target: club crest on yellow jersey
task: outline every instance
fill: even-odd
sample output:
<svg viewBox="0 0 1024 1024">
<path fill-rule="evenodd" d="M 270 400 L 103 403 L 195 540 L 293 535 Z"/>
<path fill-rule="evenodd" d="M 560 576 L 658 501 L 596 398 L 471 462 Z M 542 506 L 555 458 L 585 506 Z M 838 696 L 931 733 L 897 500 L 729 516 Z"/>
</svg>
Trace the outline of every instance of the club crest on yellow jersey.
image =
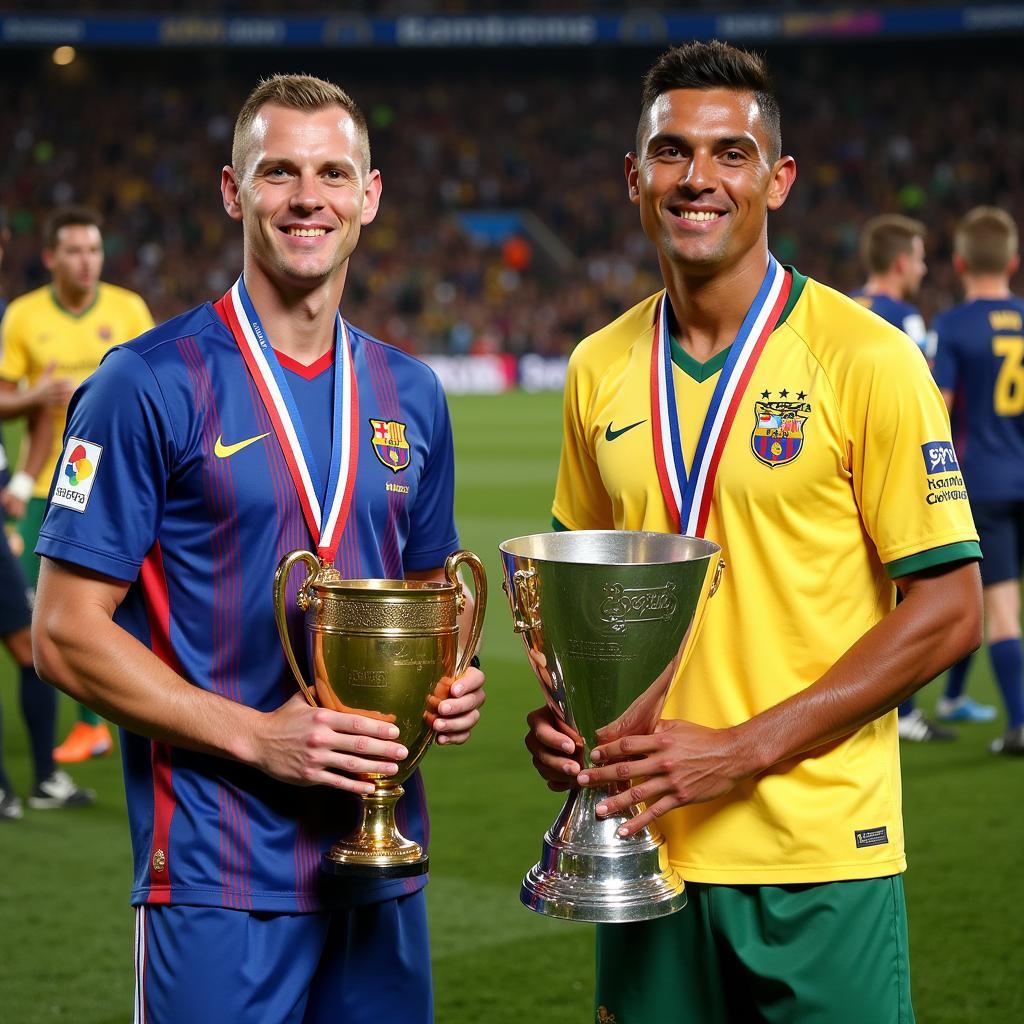
<svg viewBox="0 0 1024 1024">
<path fill-rule="evenodd" d="M 408 467 L 411 455 L 410 445 L 406 439 L 406 424 L 392 420 L 371 419 L 369 421 L 372 429 L 371 440 L 375 454 L 381 463 L 396 473 Z"/>
<path fill-rule="evenodd" d="M 787 389 L 782 389 L 775 400 L 771 400 L 771 392 L 765 391 L 761 393 L 762 400 L 754 403 L 755 424 L 751 436 L 751 449 L 758 460 L 771 468 L 785 465 L 795 460 L 802 450 L 805 441 L 803 428 L 811 412 L 811 405 L 805 400 L 806 396 L 802 390 L 793 399 Z"/>
</svg>

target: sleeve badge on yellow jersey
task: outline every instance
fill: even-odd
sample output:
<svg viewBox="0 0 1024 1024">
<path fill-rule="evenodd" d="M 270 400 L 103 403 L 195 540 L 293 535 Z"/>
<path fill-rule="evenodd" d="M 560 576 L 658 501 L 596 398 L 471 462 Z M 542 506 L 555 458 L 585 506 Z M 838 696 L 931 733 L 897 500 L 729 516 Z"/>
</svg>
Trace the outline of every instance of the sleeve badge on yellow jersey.
<svg viewBox="0 0 1024 1024">
<path fill-rule="evenodd" d="M 396 473 L 408 467 L 411 455 L 410 446 L 405 436 L 406 424 L 398 421 L 373 419 L 369 420 L 372 429 L 371 440 L 375 454 L 381 463 Z"/>
<path fill-rule="evenodd" d="M 800 391 L 795 401 L 790 399 L 788 390 L 783 389 L 778 400 L 770 400 L 770 392 L 762 392 L 762 401 L 756 401 L 754 407 L 755 424 L 751 436 L 751 446 L 753 453 L 758 460 L 772 469 L 794 461 L 802 450 L 805 438 L 803 428 L 811 412 L 811 405 L 804 400 L 804 392 Z"/>
</svg>

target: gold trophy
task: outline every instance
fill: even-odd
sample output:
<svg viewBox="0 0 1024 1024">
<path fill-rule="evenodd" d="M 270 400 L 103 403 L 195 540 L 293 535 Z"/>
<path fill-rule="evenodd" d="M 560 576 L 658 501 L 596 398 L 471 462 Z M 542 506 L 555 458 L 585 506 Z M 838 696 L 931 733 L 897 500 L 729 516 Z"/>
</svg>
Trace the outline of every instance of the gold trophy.
<svg viewBox="0 0 1024 1024">
<path fill-rule="evenodd" d="M 449 694 L 451 684 L 466 671 L 479 643 L 487 596 L 486 576 L 479 557 L 463 550 L 449 556 L 444 567 L 447 582 L 383 580 L 347 580 L 308 551 L 297 550 L 282 558 L 274 578 L 275 618 L 285 655 L 303 694 L 311 705 L 368 717 L 398 726 L 398 741 L 410 751 L 394 776 L 366 772 L 357 777 L 375 783 L 375 792 L 361 798 L 360 823 L 353 833 L 335 843 L 322 859 L 326 873 L 365 878 L 393 878 L 423 874 L 429 860 L 420 845 L 402 836 L 395 823 L 395 807 L 403 792 L 402 783 L 411 775 L 432 741 L 437 708 Z M 308 685 L 295 658 L 286 617 L 286 588 L 290 571 L 300 561 L 308 570 L 297 596 L 298 607 L 305 612 L 305 633 L 313 683 Z M 467 600 L 457 572 L 462 563 L 468 566 L 474 579 L 475 605 L 470 634 L 459 653 L 459 616 Z"/>
</svg>

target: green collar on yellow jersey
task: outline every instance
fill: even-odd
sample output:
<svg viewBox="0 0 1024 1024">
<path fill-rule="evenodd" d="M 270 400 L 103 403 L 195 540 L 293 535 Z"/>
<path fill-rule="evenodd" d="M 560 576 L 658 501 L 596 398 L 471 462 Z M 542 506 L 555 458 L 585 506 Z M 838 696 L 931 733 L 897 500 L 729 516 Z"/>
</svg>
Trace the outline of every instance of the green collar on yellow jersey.
<svg viewBox="0 0 1024 1024">
<path fill-rule="evenodd" d="M 731 346 L 717 353 L 706 362 L 701 363 L 683 349 L 675 337 L 670 335 L 671 357 L 676 366 L 698 383 L 703 382 L 719 372 L 727 359 Z M 808 279 L 790 266 L 786 266 L 792 277 L 792 285 L 789 297 L 779 319 L 780 324 L 786 320 L 799 299 Z"/>
<path fill-rule="evenodd" d="M 84 309 L 78 313 L 73 312 L 65 307 L 60 301 L 53 285 L 49 285 L 49 293 L 52 301 L 58 310 L 73 319 L 81 319 L 90 313 L 96 305 L 99 299 L 100 289 L 98 284 L 95 292 L 94 297 L 91 303 Z"/>
</svg>

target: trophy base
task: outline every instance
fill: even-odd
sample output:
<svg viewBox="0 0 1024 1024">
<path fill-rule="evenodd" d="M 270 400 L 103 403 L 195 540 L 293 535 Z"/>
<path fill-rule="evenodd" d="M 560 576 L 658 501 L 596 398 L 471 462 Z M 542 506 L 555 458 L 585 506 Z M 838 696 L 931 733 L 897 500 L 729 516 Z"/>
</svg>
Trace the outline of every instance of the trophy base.
<svg viewBox="0 0 1024 1024">
<path fill-rule="evenodd" d="M 615 833 L 627 818 L 597 819 L 593 808 L 607 793 L 591 789 L 573 791 L 551 830 L 545 835 L 542 858 L 525 876 L 520 895 L 522 903 L 533 911 L 558 919 L 595 923 L 625 923 L 658 918 L 680 911 L 687 903 L 683 880 L 669 862 L 663 836 L 650 827 L 624 840 Z"/>
<path fill-rule="evenodd" d="M 322 857 L 321 866 L 323 873 L 338 877 L 373 879 L 401 878 L 425 874 L 428 868 L 428 856 L 419 844 L 404 837 L 398 829 L 395 820 L 395 808 L 404 791 L 401 785 L 393 783 L 378 783 L 377 790 L 361 798 L 361 820 L 358 828 L 350 836 L 335 843 Z"/>
<path fill-rule="evenodd" d="M 539 863 L 524 878 L 520 894 L 521 902 L 531 910 L 552 918 L 589 923 L 625 923 L 654 919 L 672 914 L 686 907 L 687 899 L 681 879 L 672 868 L 658 877 L 632 881 L 626 886 L 616 881 L 602 881 L 554 875 L 544 872 Z"/>
<path fill-rule="evenodd" d="M 335 858 L 332 850 L 321 857 L 321 872 L 337 878 L 354 879 L 381 880 L 419 876 L 427 872 L 429 863 L 428 857 L 421 852 L 420 860 L 406 862 L 375 860 L 365 857 L 345 857 Z"/>
</svg>

